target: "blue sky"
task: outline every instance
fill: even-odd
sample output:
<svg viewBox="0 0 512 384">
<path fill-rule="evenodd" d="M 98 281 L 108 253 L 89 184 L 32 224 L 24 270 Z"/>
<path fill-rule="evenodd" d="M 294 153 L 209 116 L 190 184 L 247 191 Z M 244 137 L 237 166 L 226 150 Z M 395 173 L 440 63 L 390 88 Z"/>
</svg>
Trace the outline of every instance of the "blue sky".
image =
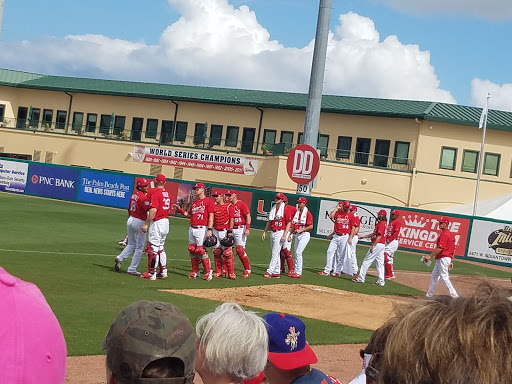
<svg viewBox="0 0 512 384">
<path fill-rule="evenodd" d="M 307 92 L 319 0 L 66 0 L 5 0 L 5 6 L 0 48 L 0 67 L 46 74 L 236 88 L 277 90 L 291 92 Z M 368 97 L 430 100 L 482 106 L 487 92 L 491 92 L 490 108 L 512 110 L 512 61 L 508 41 L 512 33 L 512 3 L 500 0 L 431 0 L 427 2 L 419 0 L 333 0 L 330 29 L 333 33 L 328 52 L 324 93 Z"/>
</svg>

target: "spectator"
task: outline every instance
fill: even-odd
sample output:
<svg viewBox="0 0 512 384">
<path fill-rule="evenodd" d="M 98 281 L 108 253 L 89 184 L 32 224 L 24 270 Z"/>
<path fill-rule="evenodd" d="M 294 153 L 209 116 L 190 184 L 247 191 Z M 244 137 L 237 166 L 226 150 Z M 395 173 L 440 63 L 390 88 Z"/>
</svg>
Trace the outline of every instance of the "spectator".
<svg viewBox="0 0 512 384">
<path fill-rule="evenodd" d="M 333 378 L 314 368 L 311 368 L 311 364 L 317 363 L 318 359 L 306 340 L 305 324 L 296 316 L 274 313 L 270 313 L 262 317 L 267 324 L 267 328 L 269 340 L 268 361 L 264 371 L 266 379 L 270 384 L 304 384 L 308 383 L 323 384 L 329 384 L 340 383 L 337 379 Z"/>
<path fill-rule="evenodd" d="M 390 384 L 418 384 L 422 383 L 443 384 L 463 383 L 468 384 L 481 384 L 486 383 L 501 384 L 510 383 L 512 376 L 512 355 L 509 350 L 512 340 L 512 302 L 509 297 L 510 293 L 489 283 L 481 283 L 474 296 L 462 297 L 451 299 L 446 296 L 442 299 L 426 300 L 398 307 L 396 311 L 395 325 L 390 332 L 385 348 L 379 376 L 379 383 Z"/>
<path fill-rule="evenodd" d="M 199 374 L 204 384 L 241 383 L 245 380 L 258 376 L 267 362 L 268 338 L 264 322 L 255 313 L 246 311 L 236 303 L 223 303 L 215 311 L 204 316 L 197 321 L 196 330 L 198 338 L 196 353 L 196 370 Z"/>
<path fill-rule="evenodd" d="M 193 383 L 194 375 L 194 364 L 195 338 L 193 328 L 185 315 L 175 306 L 169 303 L 149 301 L 138 301 L 123 309 L 112 323 L 103 343 L 103 348 L 106 352 L 107 376 L 107 384 L 130 384 L 147 383 L 170 384 L 181 383 L 186 384 Z M 152 378 L 157 380 L 143 380 Z"/>
<path fill-rule="evenodd" d="M 0 382 L 4 384 L 64 384 L 66 374 L 66 357 L 67 353 L 65 341 L 62 330 L 57 319 L 40 290 L 33 284 L 16 278 L 0 267 Z"/>
</svg>

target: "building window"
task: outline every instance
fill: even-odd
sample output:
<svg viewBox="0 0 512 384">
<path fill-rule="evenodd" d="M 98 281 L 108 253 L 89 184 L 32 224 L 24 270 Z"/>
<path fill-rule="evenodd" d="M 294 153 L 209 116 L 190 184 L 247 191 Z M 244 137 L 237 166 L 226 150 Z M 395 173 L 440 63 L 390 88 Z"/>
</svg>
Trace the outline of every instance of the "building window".
<svg viewBox="0 0 512 384">
<path fill-rule="evenodd" d="M 113 134 L 119 136 L 121 135 L 125 128 L 126 117 L 124 116 L 117 116 L 116 114 L 114 121 L 114 125 Z"/>
<path fill-rule="evenodd" d="M 88 113 L 87 115 L 86 128 L 87 132 L 94 132 L 96 131 L 97 119 L 97 114 Z"/>
<path fill-rule="evenodd" d="M 222 125 L 218 125 L 212 124 L 210 129 L 210 133 L 209 144 L 211 146 L 217 145 L 221 145 L 222 139 L 222 135 L 223 127 Z"/>
<path fill-rule="evenodd" d="M 284 150 L 287 151 L 291 150 L 293 142 L 293 134 L 295 134 L 291 131 L 283 131 L 281 132 L 280 143 L 283 144 L 284 144 Z"/>
<path fill-rule="evenodd" d="M 52 127 L 53 115 L 53 110 L 45 109 L 43 111 L 43 117 L 42 121 L 44 129 L 45 128 L 50 128 Z"/>
<path fill-rule="evenodd" d="M 498 176 L 499 172 L 500 160 L 500 154 L 490 153 L 485 153 L 484 162 L 484 166 L 483 173 L 487 175 L 489 175 Z"/>
<path fill-rule="evenodd" d="M 72 126 L 72 130 L 75 131 L 82 131 L 83 119 L 84 114 L 81 112 L 74 112 L 73 117 Z"/>
<path fill-rule="evenodd" d="M 328 151 L 329 135 L 321 134 L 319 134 L 318 140 L 317 147 L 320 151 L 320 157 L 325 159 L 326 157 L 327 159 Z"/>
<path fill-rule="evenodd" d="M 237 146 L 238 140 L 239 127 L 233 126 L 228 126 L 227 128 L 225 144 L 226 146 L 235 147 Z"/>
<path fill-rule="evenodd" d="M 26 107 L 19 106 L 18 109 L 17 117 L 16 128 L 26 128 L 27 126 L 28 108 Z"/>
<path fill-rule="evenodd" d="M 188 122 L 178 121 L 176 123 L 175 140 L 178 141 L 185 143 L 187 135 Z"/>
<path fill-rule="evenodd" d="M 113 119 L 113 115 L 102 114 L 100 118 L 100 122 L 99 133 L 101 134 L 108 135 L 110 131 L 110 127 L 113 122 L 112 119 Z"/>
<path fill-rule="evenodd" d="M 194 135 L 194 139 L 193 141 L 194 145 L 200 145 L 205 143 L 206 134 L 207 128 L 207 123 L 196 123 L 195 126 Z"/>
<path fill-rule="evenodd" d="M 350 158 L 350 154 L 352 141 L 352 137 L 343 136 L 339 136 L 337 146 L 336 159 L 348 159 Z"/>
<path fill-rule="evenodd" d="M 161 135 L 160 142 L 165 143 L 171 143 L 173 139 L 173 133 L 174 121 L 164 120 L 162 120 L 161 131 Z"/>
<path fill-rule="evenodd" d="M 478 160 L 479 156 L 479 152 L 477 151 L 468 150 L 464 150 L 463 154 L 462 165 L 462 170 L 463 172 L 467 172 L 476 173 L 477 171 Z"/>
<path fill-rule="evenodd" d="M 4 123 L 3 122 L 5 115 L 5 106 L 4 104 L 0 104 L 0 122 Z"/>
<path fill-rule="evenodd" d="M 56 121 L 55 128 L 58 129 L 65 129 L 66 125 L 67 111 L 58 110 L 56 116 Z"/>
<path fill-rule="evenodd" d="M 395 141 L 395 146 L 393 159 L 393 163 L 396 164 L 408 164 L 409 156 L 410 144 L 409 142 L 405 142 L 397 141 L 396 143 Z"/>
<path fill-rule="evenodd" d="M 457 154 L 457 150 L 456 148 L 448 147 L 442 147 L 441 151 L 440 166 L 441 169 L 454 170 L 455 170 Z"/>
<path fill-rule="evenodd" d="M 273 151 L 277 134 L 277 130 L 270 130 L 266 129 L 264 130 L 263 139 L 263 144 L 264 144 L 267 151 Z"/>
<path fill-rule="evenodd" d="M 40 108 L 32 108 L 31 113 L 29 117 L 29 126 L 32 127 L 36 128 L 39 126 L 40 114 L 41 113 Z"/>
<path fill-rule="evenodd" d="M 158 123 L 158 119 L 154 119 L 148 118 L 146 124 L 146 130 L 145 137 L 147 138 L 156 139 L 157 135 Z"/>
</svg>

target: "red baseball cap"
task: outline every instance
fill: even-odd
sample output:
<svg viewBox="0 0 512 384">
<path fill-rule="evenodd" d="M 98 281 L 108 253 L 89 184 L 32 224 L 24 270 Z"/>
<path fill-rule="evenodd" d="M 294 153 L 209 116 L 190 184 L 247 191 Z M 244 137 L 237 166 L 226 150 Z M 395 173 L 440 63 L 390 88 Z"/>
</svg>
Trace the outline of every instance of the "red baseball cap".
<svg viewBox="0 0 512 384">
<path fill-rule="evenodd" d="M 357 207 L 355 205 L 351 205 L 350 210 L 356 212 L 357 212 Z"/>
<path fill-rule="evenodd" d="M 244 380 L 243 383 L 244 384 L 260 384 L 263 380 L 265 377 L 264 373 L 262 372 L 261 371 L 258 375 L 252 378 Z"/>
<path fill-rule="evenodd" d="M 194 189 L 206 189 L 205 185 L 202 183 L 196 183 L 193 188 Z"/>
<path fill-rule="evenodd" d="M 438 220 L 439 224 L 444 223 L 446 223 L 448 226 L 450 222 L 449 222 L 448 218 L 442 217 Z"/>
<path fill-rule="evenodd" d="M 163 174 L 159 174 L 155 177 L 155 181 L 159 183 L 164 184 L 166 182 L 166 178 Z"/>
<path fill-rule="evenodd" d="M 136 185 L 138 186 L 136 187 L 147 186 L 149 185 L 149 181 L 148 180 L 144 178 L 140 178 L 140 180 L 139 178 Z"/>
<path fill-rule="evenodd" d="M 223 196 L 225 194 L 223 194 L 219 191 L 214 191 L 216 192 L 212 193 L 212 196 L 215 197 L 219 196 Z"/>
<path fill-rule="evenodd" d="M 282 193 L 280 192 L 276 194 L 275 197 L 277 199 L 286 200 L 286 196 Z"/>
<path fill-rule="evenodd" d="M 390 213 L 393 215 L 399 215 L 399 211 L 395 209 Z"/>
<path fill-rule="evenodd" d="M 342 201 L 344 202 L 339 202 L 345 207 L 350 207 L 351 203 L 348 201 Z"/>
<path fill-rule="evenodd" d="M 378 213 L 378 215 L 387 215 L 387 212 L 383 209 L 381 209 Z"/>
<path fill-rule="evenodd" d="M 299 197 L 297 201 L 297 203 L 303 203 L 307 204 L 307 199 L 304 197 Z"/>
</svg>

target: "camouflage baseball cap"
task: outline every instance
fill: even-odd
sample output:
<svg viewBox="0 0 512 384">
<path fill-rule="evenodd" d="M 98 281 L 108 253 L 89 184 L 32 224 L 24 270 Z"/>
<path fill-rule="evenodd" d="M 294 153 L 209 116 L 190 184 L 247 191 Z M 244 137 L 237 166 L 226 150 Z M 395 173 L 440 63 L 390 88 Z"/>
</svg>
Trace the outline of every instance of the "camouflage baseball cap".
<svg viewBox="0 0 512 384">
<path fill-rule="evenodd" d="M 194 375 L 194 362 L 196 335 L 192 326 L 186 316 L 175 306 L 169 303 L 150 301 L 138 301 L 123 309 L 117 316 L 104 339 L 102 348 L 106 351 L 108 367 L 118 380 L 127 384 L 138 384 L 149 383 L 162 384 L 193 383 Z M 180 359 L 184 365 L 184 377 L 176 378 L 156 379 L 142 378 L 143 370 L 153 361 L 170 357 Z"/>
</svg>

